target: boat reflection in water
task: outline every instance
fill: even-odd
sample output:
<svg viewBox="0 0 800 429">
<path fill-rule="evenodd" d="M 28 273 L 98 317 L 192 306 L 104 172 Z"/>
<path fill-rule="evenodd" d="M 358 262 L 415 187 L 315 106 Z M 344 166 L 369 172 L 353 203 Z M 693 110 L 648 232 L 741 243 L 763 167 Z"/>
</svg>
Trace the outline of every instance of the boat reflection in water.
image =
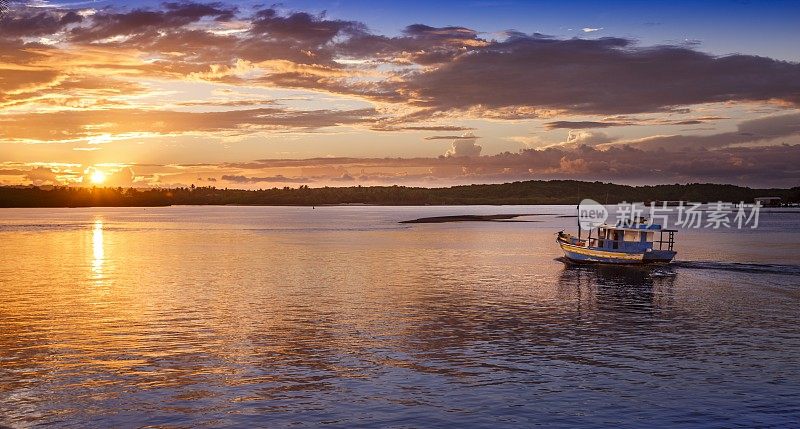
<svg viewBox="0 0 800 429">
<path fill-rule="evenodd" d="M 623 311 L 627 309 L 641 310 L 651 308 L 662 308 L 670 306 L 674 301 L 674 286 L 677 274 L 673 267 L 665 266 L 654 266 L 650 265 L 632 266 L 624 266 L 605 264 L 597 264 L 591 265 L 575 263 L 567 258 L 559 258 L 565 265 L 563 270 L 559 277 L 559 287 L 564 288 L 571 288 L 573 294 L 579 297 L 581 302 L 599 306 L 610 306 L 617 311 Z"/>
</svg>

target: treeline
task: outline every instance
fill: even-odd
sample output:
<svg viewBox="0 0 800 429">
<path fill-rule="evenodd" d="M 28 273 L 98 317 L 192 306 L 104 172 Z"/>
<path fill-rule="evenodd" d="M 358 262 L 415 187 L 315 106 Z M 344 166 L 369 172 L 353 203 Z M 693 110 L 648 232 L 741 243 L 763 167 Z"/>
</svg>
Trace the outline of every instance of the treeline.
<svg viewBox="0 0 800 429">
<path fill-rule="evenodd" d="M 322 205 L 345 204 L 401 205 L 546 204 L 575 204 L 583 198 L 591 198 L 602 203 L 639 202 L 678 200 L 698 202 L 726 201 L 731 202 L 752 202 L 755 197 L 779 196 L 783 202 L 800 203 L 800 186 L 789 189 L 755 189 L 731 185 L 705 184 L 638 186 L 618 185 L 608 183 L 555 180 L 551 181 L 529 181 L 500 184 L 455 186 L 446 188 L 428 188 L 399 186 L 343 187 L 310 188 L 306 186 L 295 188 L 278 188 L 257 190 L 221 189 L 213 187 L 194 187 L 163 189 L 55 187 L 24 187 L 12 186 L 0 187 L 0 207 L 57 207 L 128 206 L 207 205 Z"/>
</svg>

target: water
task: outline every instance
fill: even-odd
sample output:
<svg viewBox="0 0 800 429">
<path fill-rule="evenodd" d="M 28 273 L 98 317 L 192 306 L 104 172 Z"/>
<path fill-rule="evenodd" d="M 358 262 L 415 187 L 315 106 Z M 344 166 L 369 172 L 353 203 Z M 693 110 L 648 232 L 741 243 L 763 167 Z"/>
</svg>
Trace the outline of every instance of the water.
<svg viewBox="0 0 800 429">
<path fill-rule="evenodd" d="M 478 207 L 190 207 L 77 209 L 2 209 L 0 222 L 0 426 L 25 427 L 49 424 L 61 427 L 495 427 L 503 426 L 662 427 L 787 427 L 800 423 L 800 212 L 761 214 L 761 228 L 753 231 L 680 231 L 677 236 L 678 260 L 673 266 L 647 269 L 579 267 L 562 264 L 553 232 L 573 226 L 572 207 Z M 491 222 L 407 225 L 396 222 L 430 215 L 536 213 L 545 215 L 520 218 L 534 222 Z"/>
</svg>

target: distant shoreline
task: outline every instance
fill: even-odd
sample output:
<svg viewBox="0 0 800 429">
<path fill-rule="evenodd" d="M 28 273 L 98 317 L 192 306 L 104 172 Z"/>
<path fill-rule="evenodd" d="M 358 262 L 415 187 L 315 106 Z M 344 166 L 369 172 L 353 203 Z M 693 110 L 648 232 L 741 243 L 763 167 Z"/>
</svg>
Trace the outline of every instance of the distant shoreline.
<svg viewBox="0 0 800 429">
<path fill-rule="evenodd" d="M 400 221 L 399 223 L 404 224 L 435 223 L 468 222 L 536 222 L 538 221 L 524 220 L 518 220 L 519 217 L 553 215 L 551 214 L 545 214 L 524 213 L 520 214 L 505 214 L 483 215 L 454 215 L 444 216 L 426 217 L 409 220 Z"/>
<path fill-rule="evenodd" d="M 360 186 L 311 188 L 307 186 L 296 188 L 278 188 L 258 190 L 220 189 L 212 187 L 193 187 L 164 189 L 45 187 L 0 186 L 0 207 L 16 208 L 129 207 L 155 207 L 181 205 L 194 206 L 206 205 L 212 206 L 394 206 L 541 205 L 574 205 L 587 197 L 603 204 L 617 204 L 623 202 L 691 201 L 696 202 L 751 202 L 760 197 L 779 197 L 782 204 L 800 204 L 800 186 L 788 189 L 780 188 L 756 189 L 726 184 L 686 184 L 633 186 L 608 183 L 565 180 L 552 180 L 455 186 L 444 188 L 431 188 L 396 186 Z"/>
</svg>

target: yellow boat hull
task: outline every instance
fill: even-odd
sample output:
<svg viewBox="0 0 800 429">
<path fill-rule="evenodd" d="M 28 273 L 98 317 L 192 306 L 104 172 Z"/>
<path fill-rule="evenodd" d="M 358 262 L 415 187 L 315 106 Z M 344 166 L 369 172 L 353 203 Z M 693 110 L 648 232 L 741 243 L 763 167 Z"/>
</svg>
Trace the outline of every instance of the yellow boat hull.
<svg viewBox="0 0 800 429">
<path fill-rule="evenodd" d="M 630 264 L 637 264 L 644 263 L 644 253 L 636 253 L 616 252 L 594 249 L 586 247 L 573 245 L 557 240 L 565 255 L 568 259 L 575 262 L 588 263 Z"/>
</svg>

